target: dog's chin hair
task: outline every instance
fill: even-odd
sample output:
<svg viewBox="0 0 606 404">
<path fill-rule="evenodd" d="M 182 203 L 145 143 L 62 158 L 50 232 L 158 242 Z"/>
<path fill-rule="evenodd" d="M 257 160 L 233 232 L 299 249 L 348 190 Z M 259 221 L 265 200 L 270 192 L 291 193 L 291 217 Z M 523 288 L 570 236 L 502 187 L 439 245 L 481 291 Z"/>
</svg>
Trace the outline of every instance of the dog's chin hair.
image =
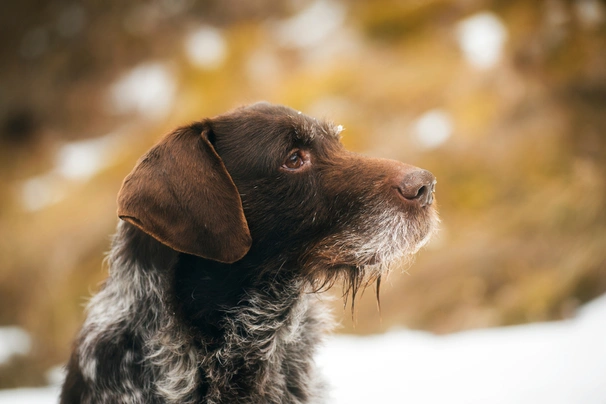
<svg viewBox="0 0 606 404">
<path fill-rule="evenodd" d="M 339 276 L 343 286 L 343 290 L 344 308 L 350 303 L 352 315 L 354 315 L 356 298 L 368 287 L 374 284 L 376 285 L 376 297 L 378 306 L 380 307 L 380 290 L 381 280 L 385 278 L 391 271 L 398 270 L 404 270 L 412 264 L 414 260 L 414 252 L 401 251 L 378 260 L 376 263 L 359 266 L 352 266 L 341 269 Z"/>
<path fill-rule="evenodd" d="M 438 229 L 439 219 L 435 210 L 431 210 L 424 223 L 409 219 L 405 212 L 386 209 L 383 213 L 376 215 L 377 219 L 351 232 L 342 234 L 326 242 L 322 249 L 321 260 L 325 268 L 313 270 L 312 282 L 314 291 L 320 292 L 328 289 L 341 280 L 343 284 L 343 294 L 345 306 L 350 298 L 353 315 L 356 297 L 367 287 L 376 282 L 377 288 L 377 299 L 379 304 L 379 291 L 381 278 L 396 269 L 405 270 L 413 263 L 415 254 L 426 245 Z M 332 252 L 333 256 L 329 257 Z"/>
</svg>

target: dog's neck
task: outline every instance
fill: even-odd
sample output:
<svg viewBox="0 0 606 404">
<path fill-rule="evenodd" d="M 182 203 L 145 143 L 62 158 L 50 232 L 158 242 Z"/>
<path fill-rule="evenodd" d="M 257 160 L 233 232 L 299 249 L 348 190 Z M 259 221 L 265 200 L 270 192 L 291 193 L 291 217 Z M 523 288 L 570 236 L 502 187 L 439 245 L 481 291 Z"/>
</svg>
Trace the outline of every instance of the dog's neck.
<svg viewBox="0 0 606 404">
<path fill-rule="evenodd" d="M 290 315 L 305 294 L 309 285 L 296 269 L 286 259 L 266 260 L 252 256 L 233 264 L 226 264 L 174 251 L 130 224 L 123 222 L 119 227 L 114 244 L 135 252 L 132 256 L 134 265 L 117 265 L 113 270 L 130 268 L 143 273 L 139 275 L 151 275 L 161 277 L 165 286 L 171 290 L 171 300 L 165 302 L 167 309 L 183 321 L 188 321 L 184 325 L 193 329 L 205 340 L 220 343 L 226 327 L 234 321 L 253 321 L 262 324 L 272 324 L 277 328 L 281 322 L 285 326 Z M 129 274 L 112 274 L 123 278 L 123 282 L 127 283 Z M 258 327 L 248 327 L 248 329 L 258 329 Z"/>
<path fill-rule="evenodd" d="M 86 325 L 87 336 L 80 348 L 84 359 L 94 354 L 93 343 L 101 332 L 122 333 L 140 341 L 149 360 L 147 364 L 163 375 L 179 374 L 181 377 L 165 377 L 158 379 L 158 387 L 175 402 L 186 402 L 188 397 L 205 397 L 212 402 L 237 402 L 243 390 L 255 397 L 264 397 L 284 379 L 282 368 L 289 357 L 298 356 L 305 365 L 300 368 L 289 370 L 287 377 L 292 385 L 307 385 L 310 381 L 312 357 L 314 350 L 329 322 L 315 295 L 306 293 L 306 282 L 292 274 L 298 273 L 286 263 L 252 268 L 253 260 L 227 265 L 180 253 L 165 246 L 128 223 L 123 222 L 119 225 L 109 259 L 110 276 L 103 291 L 94 296 Z M 120 295 L 123 304 L 116 306 L 111 296 Z M 300 389 L 300 402 L 310 392 Z"/>
<path fill-rule="evenodd" d="M 261 329 L 258 326 L 273 324 L 277 327 L 281 319 L 287 319 L 305 291 L 305 283 L 301 277 L 295 276 L 296 271 L 290 271 L 275 263 L 273 267 L 260 268 L 245 261 L 233 264 L 223 264 L 190 255 L 181 254 L 172 271 L 171 283 L 176 301 L 172 302 L 186 320 L 205 336 L 218 337 L 225 331 L 224 327 L 232 321 L 251 321 L 259 324 L 255 327 L 246 327 L 247 330 Z"/>
</svg>

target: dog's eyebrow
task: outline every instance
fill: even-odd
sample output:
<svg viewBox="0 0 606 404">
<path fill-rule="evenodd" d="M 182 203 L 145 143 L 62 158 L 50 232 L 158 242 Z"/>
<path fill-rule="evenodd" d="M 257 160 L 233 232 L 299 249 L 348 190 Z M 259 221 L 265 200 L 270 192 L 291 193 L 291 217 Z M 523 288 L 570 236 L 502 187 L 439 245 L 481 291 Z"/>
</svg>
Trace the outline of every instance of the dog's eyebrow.
<svg viewBox="0 0 606 404">
<path fill-rule="evenodd" d="M 298 142 L 305 144 L 309 144 L 319 137 L 323 137 L 336 140 L 340 140 L 343 127 L 342 125 L 336 125 L 329 121 L 315 119 L 302 114 L 301 112 L 298 112 L 297 116 L 293 118 L 293 123 L 294 139 Z"/>
</svg>

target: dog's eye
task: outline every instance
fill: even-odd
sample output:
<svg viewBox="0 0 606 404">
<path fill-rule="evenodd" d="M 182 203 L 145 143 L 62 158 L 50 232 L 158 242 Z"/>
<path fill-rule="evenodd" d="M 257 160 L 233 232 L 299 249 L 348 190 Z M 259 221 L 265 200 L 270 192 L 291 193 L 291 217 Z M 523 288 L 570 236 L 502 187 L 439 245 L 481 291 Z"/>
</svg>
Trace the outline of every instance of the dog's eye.
<svg viewBox="0 0 606 404">
<path fill-rule="evenodd" d="M 289 170 L 297 170 L 303 167 L 309 163 L 309 153 L 303 150 L 299 149 L 292 151 L 283 164 L 282 168 Z"/>
</svg>

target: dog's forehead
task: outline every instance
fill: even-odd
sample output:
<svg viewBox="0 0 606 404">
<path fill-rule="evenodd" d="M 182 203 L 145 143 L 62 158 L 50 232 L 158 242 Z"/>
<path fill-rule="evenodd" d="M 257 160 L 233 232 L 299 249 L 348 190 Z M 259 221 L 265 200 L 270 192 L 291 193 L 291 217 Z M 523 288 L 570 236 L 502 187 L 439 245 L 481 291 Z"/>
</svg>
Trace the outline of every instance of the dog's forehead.
<svg viewBox="0 0 606 404">
<path fill-rule="evenodd" d="M 266 103 L 257 103 L 235 112 L 236 116 L 244 121 L 243 124 L 257 129 L 261 129 L 261 132 L 271 132 L 277 135 L 291 137 L 298 143 L 308 144 L 319 138 L 327 138 L 339 141 L 343 127 L 324 119 L 318 119 L 288 107 Z M 239 111 L 245 112 L 240 116 Z"/>
<path fill-rule="evenodd" d="M 339 140 L 342 129 L 342 125 L 336 125 L 329 121 L 317 119 L 304 114 L 298 110 L 295 116 L 292 117 L 292 129 L 294 132 L 294 136 L 297 141 L 304 143 L 310 143 L 319 137 L 325 137 L 337 140 Z"/>
</svg>

